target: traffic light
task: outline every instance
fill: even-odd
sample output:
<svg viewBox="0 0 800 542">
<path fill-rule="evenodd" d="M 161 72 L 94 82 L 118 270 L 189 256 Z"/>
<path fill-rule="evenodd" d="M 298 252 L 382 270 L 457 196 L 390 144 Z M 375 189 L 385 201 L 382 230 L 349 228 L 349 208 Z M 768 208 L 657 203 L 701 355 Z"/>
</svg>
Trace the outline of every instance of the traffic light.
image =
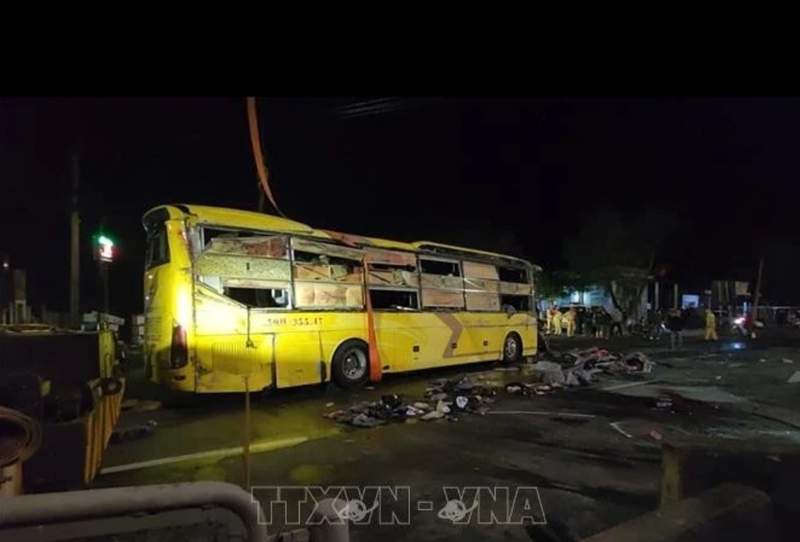
<svg viewBox="0 0 800 542">
<path fill-rule="evenodd" d="M 114 241 L 104 234 L 101 234 L 96 237 L 96 258 L 103 262 L 111 262 L 114 257 Z"/>
</svg>

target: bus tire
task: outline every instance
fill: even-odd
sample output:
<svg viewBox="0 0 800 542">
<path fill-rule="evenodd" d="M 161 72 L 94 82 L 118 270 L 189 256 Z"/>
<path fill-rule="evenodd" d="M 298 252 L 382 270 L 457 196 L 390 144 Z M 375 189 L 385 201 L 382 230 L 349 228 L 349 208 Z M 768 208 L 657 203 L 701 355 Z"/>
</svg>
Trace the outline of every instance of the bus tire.
<svg viewBox="0 0 800 542">
<path fill-rule="evenodd" d="M 522 356 L 522 342 L 518 334 L 514 332 L 510 332 L 506 337 L 503 344 L 502 361 L 505 364 L 512 364 L 518 362 Z"/>
<path fill-rule="evenodd" d="M 362 341 L 358 339 L 350 339 L 341 344 L 337 349 L 333 357 L 331 369 L 331 379 L 340 387 L 346 389 L 356 388 L 365 384 L 369 378 L 369 357 L 367 345 Z"/>
</svg>

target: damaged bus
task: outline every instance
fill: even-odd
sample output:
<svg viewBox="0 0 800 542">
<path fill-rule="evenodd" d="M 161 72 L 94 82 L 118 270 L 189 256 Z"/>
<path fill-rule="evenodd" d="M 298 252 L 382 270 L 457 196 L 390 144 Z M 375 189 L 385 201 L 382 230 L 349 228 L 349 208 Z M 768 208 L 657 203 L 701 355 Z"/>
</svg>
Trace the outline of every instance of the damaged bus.
<svg viewBox="0 0 800 542">
<path fill-rule="evenodd" d="M 494 360 L 514 362 L 537 352 L 537 328 L 534 295 L 534 265 L 508 256 L 427 242 L 405 243 L 317 230 L 295 221 L 254 212 L 194 205 L 162 205 L 149 211 L 142 217 L 147 239 L 144 285 L 145 323 L 145 365 L 149 378 L 172 389 L 190 392 L 242 392 L 334 382 L 345 389 L 380 380 L 383 374 Z"/>
</svg>

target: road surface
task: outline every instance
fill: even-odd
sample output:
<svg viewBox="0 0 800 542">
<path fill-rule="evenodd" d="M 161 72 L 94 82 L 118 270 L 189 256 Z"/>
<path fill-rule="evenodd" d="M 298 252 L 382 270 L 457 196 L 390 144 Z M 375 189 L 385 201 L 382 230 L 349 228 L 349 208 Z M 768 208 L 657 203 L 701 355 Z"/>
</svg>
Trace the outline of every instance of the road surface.
<svg viewBox="0 0 800 542">
<path fill-rule="evenodd" d="M 518 518 L 522 502 L 513 495 L 536 495 L 529 503 L 535 518 L 546 519 L 548 534 L 559 539 L 580 539 L 657 507 L 662 443 L 654 435 L 667 439 L 674 434 L 702 434 L 737 439 L 777 440 L 800 443 L 800 383 L 787 382 L 800 368 L 800 331 L 763 332 L 757 341 L 739 342 L 726 337 L 717 345 L 690 338 L 679 351 L 670 351 L 668 345 L 623 338 L 600 344 L 614 349 L 643 350 L 657 363 L 652 374 L 625 379 L 603 377 L 593 385 L 530 398 L 500 392 L 488 415 L 461 416 L 457 422 L 413 420 L 366 430 L 335 423 L 321 414 L 386 394 L 400 394 L 410 399 L 421 399 L 430 380 L 466 373 L 498 383 L 531 380 L 526 365 L 509 371 L 492 364 L 389 377 L 375 389 L 347 392 L 333 388 L 291 390 L 253 400 L 253 441 L 256 451 L 251 460 L 251 484 L 257 486 L 389 486 L 395 488 L 394 499 L 383 499 L 379 511 L 354 528 L 354 540 L 463 540 L 465 535 L 488 540 L 530 540 L 531 530 L 502 520 Z M 123 427 L 153 420 L 158 424 L 152 437 L 110 446 L 104 460 L 105 473 L 94 484 L 99 487 L 199 480 L 242 481 L 242 461 L 235 449 L 242 441 L 243 398 L 239 396 L 172 396 L 134 377 L 127 396 L 163 399 L 165 408 L 149 413 L 124 413 Z M 456 525 L 451 520 L 463 511 L 447 507 L 452 498 L 445 488 L 508 488 L 509 493 L 496 493 L 489 513 L 483 505 Z M 693 399 L 691 408 L 677 412 L 654 407 L 666 388 Z M 281 507 L 273 508 L 271 531 L 291 527 L 293 519 Z M 551 345 L 559 350 L 592 346 L 597 340 L 557 338 Z M 268 511 L 275 494 L 264 489 L 254 492 Z M 210 455 L 171 463 L 177 457 L 206 452 Z M 463 502 L 473 502 L 465 492 Z M 364 503 L 378 502 L 364 496 Z"/>
</svg>

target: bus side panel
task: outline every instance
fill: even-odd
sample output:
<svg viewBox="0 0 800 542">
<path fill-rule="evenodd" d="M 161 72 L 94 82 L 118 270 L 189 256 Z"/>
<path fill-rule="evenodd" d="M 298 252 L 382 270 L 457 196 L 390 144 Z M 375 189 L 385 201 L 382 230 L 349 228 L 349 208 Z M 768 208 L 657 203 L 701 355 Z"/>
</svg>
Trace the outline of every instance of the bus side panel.
<svg viewBox="0 0 800 542">
<path fill-rule="evenodd" d="M 195 353 L 194 364 L 197 375 L 197 392 L 240 392 L 245 390 L 244 376 L 248 376 L 248 388 L 252 391 L 261 390 L 273 384 L 273 373 L 275 334 L 264 329 L 263 316 L 251 310 L 248 328 L 248 312 L 246 308 L 199 285 L 195 291 Z"/>
<path fill-rule="evenodd" d="M 466 333 L 458 312 L 421 312 L 411 313 L 385 314 L 384 318 L 397 321 L 396 338 L 397 361 L 394 370 L 405 371 L 429 368 L 462 363 L 470 361 L 477 353 L 471 337 Z"/>
</svg>

